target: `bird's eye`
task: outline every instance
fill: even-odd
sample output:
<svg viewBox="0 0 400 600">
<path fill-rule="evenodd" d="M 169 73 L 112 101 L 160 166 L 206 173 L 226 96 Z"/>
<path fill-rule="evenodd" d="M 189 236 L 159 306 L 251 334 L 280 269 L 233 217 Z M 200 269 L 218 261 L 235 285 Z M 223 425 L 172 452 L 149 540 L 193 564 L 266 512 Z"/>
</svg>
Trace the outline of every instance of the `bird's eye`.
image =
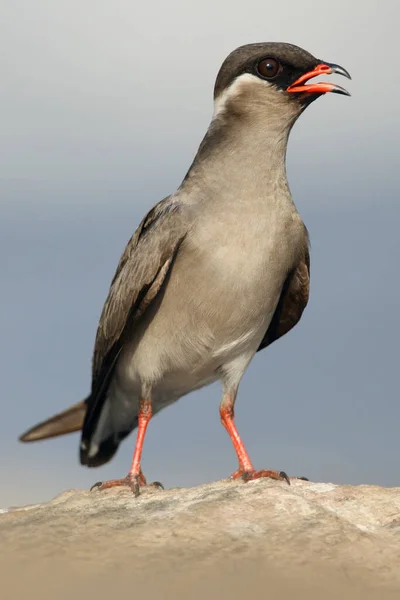
<svg viewBox="0 0 400 600">
<path fill-rule="evenodd" d="M 281 69 L 280 63 L 276 60 L 272 58 L 266 58 L 258 63 L 257 68 L 258 73 L 264 78 L 271 79 L 275 77 Z"/>
</svg>

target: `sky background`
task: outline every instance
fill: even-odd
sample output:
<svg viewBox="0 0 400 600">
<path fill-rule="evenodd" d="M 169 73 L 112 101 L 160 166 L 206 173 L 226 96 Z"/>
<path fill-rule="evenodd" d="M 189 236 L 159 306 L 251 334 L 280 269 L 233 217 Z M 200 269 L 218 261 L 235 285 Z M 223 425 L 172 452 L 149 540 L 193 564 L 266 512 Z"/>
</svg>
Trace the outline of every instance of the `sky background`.
<svg viewBox="0 0 400 600">
<path fill-rule="evenodd" d="M 339 63 L 351 72 L 353 81 L 334 79 L 352 92 L 352 98 L 332 95 L 317 100 L 297 122 L 289 141 L 288 176 L 294 199 L 310 233 L 312 245 L 311 299 L 300 323 L 291 333 L 255 357 L 244 377 L 237 402 L 237 425 L 257 468 L 274 468 L 319 481 L 400 486 L 399 317 L 399 241 L 398 158 L 400 82 L 397 45 L 400 10 L 398 2 L 348 1 L 313 1 L 178 1 L 142 3 L 127 1 L 71 0 L 58 2 L 10 0 L 2 2 L 0 52 L 2 122 L 0 140 L 0 255 L 1 289 L 0 318 L 1 401 L 0 438 L 0 507 L 40 501 L 71 487 L 89 488 L 95 481 L 125 475 L 130 465 L 135 436 L 128 437 L 109 466 L 91 470 L 78 465 L 78 435 L 24 446 L 16 440 L 26 428 L 80 400 L 90 389 L 91 355 L 97 323 L 115 268 L 124 245 L 148 208 L 178 187 L 210 122 L 214 79 L 225 55 L 241 44 L 262 41 L 286 41 L 300 45 L 323 60 Z M 158 415 L 149 427 L 142 465 L 148 480 L 161 480 L 167 486 L 187 486 L 226 477 L 237 467 L 233 448 L 219 421 L 220 388 L 217 384 L 190 395 Z"/>
</svg>

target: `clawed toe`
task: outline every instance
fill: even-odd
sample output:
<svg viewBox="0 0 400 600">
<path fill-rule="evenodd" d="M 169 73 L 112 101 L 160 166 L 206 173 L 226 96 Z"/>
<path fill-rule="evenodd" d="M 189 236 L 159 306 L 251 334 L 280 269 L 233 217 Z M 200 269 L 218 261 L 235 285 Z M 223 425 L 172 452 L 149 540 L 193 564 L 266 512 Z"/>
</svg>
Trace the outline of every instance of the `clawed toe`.
<svg viewBox="0 0 400 600">
<path fill-rule="evenodd" d="M 148 483 L 148 487 L 154 487 L 158 489 L 163 490 L 165 489 L 162 483 L 158 481 L 155 481 L 149 484 Z"/>
<path fill-rule="evenodd" d="M 93 491 L 94 489 L 101 488 L 101 487 L 103 484 L 103 482 L 101 481 L 99 481 L 97 482 L 91 486 L 90 491 Z"/>
<path fill-rule="evenodd" d="M 89 491 L 96 490 L 102 491 L 114 487 L 129 487 L 135 496 L 136 498 L 140 493 L 140 487 L 146 485 L 146 484 L 142 482 L 139 476 L 128 476 L 121 479 L 105 481 L 106 482 L 98 482 L 93 485 Z"/>
<path fill-rule="evenodd" d="M 158 489 L 164 489 L 164 487 L 161 483 L 157 481 L 147 485 L 146 480 L 142 473 L 138 474 L 140 475 L 135 476 L 129 475 L 126 477 L 121 479 L 111 480 L 103 482 L 96 482 L 90 489 L 90 491 L 95 490 L 102 491 L 114 487 L 129 487 L 133 493 L 135 497 L 140 496 L 140 487 L 154 487 Z"/>
<path fill-rule="evenodd" d="M 286 481 L 289 486 L 290 484 L 290 480 L 288 476 L 284 471 L 281 471 L 280 470 L 279 475 L 281 479 Z"/>
<path fill-rule="evenodd" d="M 240 469 L 232 474 L 231 479 L 241 479 L 246 482 L 257 479 L 264 478 L 269 478 L 275 480 L 282 481 L 286 481 L 287 484 L 290 485 L 290 480 L 287 474 L 283 471 L 278 472 L 274 470 L 246 471 Z"/>
</svg>

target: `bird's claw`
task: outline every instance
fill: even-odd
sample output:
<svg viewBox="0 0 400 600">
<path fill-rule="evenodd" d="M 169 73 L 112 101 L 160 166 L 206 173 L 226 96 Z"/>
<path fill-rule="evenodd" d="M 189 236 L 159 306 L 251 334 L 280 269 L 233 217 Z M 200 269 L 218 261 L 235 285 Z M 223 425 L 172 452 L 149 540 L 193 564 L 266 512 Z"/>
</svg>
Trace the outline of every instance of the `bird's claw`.
<svg viewBox="0 0 400 600">
<path fill-rule="evenodd" d="M 90 491 L 92 491 L 97 488 L 100 488 L 103 484 L 103 482 L 101 481 L 99 481 L 97 482 L 90 487 Z"/>
<path fill-rule="evenodd" d="M 104 482 L 97 482 L 90 488 L 90 492 L 91 491 L 96 489 L 100 491 L 114 487 L 129 487 L 133 493 L 136 498 L 140 495 L 140 487 L 153 487 L 164 490 L 164 486 L 160 482 L 156 481 L 148 485 L 147 486 L 146 480 L 142 473 L 135 476 L 129 475 L 124 478 L 115 480 L 111 480 Z"/>
<path fill-rule="evenodd" d="M 148 484 L 148 486 L 157 487 L 155 488 L 163 490 L 165 489 L 162 483 L 158 481 L 155 481 L 150 484 Z"/>
<path fill-rule="evenodd" d="M 287 474 L 283 471 L 278 472 L 274 470 L 246 471 L 240 469 L 231 476 L 231 479 L 241 479 L 245 482 L 257 479 L 264 478 L 268 478 L 276 480 L 286 481 L 289 486 L 290 484 L 290 480 Z"/>
<path fill-rule="evenodd" d="M 286 481 L 289 486 L 290 484 L 290 480 L 288 476 L 284 471 L 280 471 L 279 475 L 281 478 L 281 479 Z"/>
</svg>

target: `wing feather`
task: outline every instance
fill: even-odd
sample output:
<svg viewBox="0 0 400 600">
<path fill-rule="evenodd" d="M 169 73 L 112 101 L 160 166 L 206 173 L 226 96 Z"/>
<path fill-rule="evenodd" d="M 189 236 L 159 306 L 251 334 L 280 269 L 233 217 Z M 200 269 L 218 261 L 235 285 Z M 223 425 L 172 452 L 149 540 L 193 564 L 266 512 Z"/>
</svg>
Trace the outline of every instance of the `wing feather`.
<svg viewBox="0 0 400 600">
<path fill-rule="evenodd" d="M 92 389 L 82 433 L 82 442 L 89 439 L 99 417 L 116 362 L 122 349 L 127 331 L 131 334 L 134 326 L 157 295 L 173 263 L 174 259 L 187 232 L 188 224 L 187 213 L 182 206 L 173 198 L 168 197 L 156 205 L 145 217 L 128 243 L 121 257 L 100 317 L 94 348 L 92 371 Z"/>
<path fill-rule="evenodd" d="M 303 256 L 297 265 L 288 275 L 284 284 L 278 304 L 268 329 L 257 351 L 259 351 L 268 346 L 291 330 L 299 321 L 308 302 L 309 295 L 310 273 L 310 259 L 308 247 L 306 247 Z"/>
</svg>

